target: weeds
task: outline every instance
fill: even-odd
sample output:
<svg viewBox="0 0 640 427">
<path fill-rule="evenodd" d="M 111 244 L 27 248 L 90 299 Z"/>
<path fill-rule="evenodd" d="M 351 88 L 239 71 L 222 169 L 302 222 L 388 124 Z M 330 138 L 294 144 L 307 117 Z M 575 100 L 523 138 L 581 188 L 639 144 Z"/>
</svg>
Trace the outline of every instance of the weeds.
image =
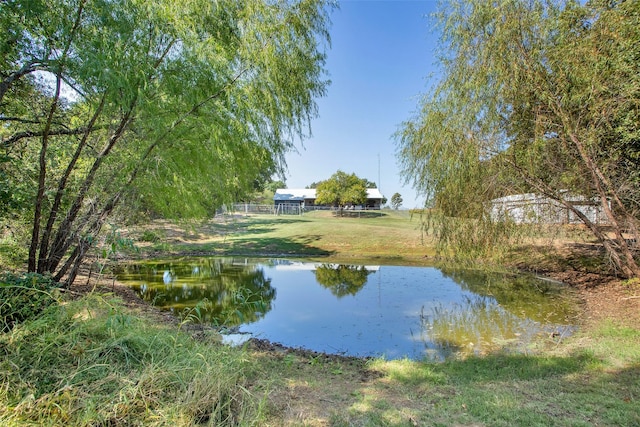
<svg viewBox="0 0 640 427">
<path fill-rule="evenodd" d="M 22 323 L 0 337 L 0 423 L 4 425 L 34 424 L 61 425 L 245 425 L 260 423 L 261 397 L 250 392 L 246 376 L 253 370 L 243 350 L 196 342 L 187 335 L 164 326 L 152 325 L 127 313 L 118 301 L 94 294 L 79 300 L 48 308 L 39 318 Z"/>
<path fill-rule="evenodd" d="M 159 231 L 149 230 L 144 230 L 138 239 L 142 242 L 158 243 L 158 242 L 162 241 L 164 237 L 163 237 Z"/>
<path fill-rule="evenodd" d="M 59 297 L 58 292 L 58 284 L 49 277 L 34 273 L 28 273 L 21 275 L 17 275 L 6 273 L 0 280 L 0 331 L 5 332 L 10 330 L 17 324 L 26 320 L 35 318 L 48 307 L 57 302 Z"/>
<path fill-rule="evenodd" d="M 636 291 L 640 290 L 640 278 L 631 278 L 623 282 L 623 285 L 627 287 L 629 290 Z"/>
</svg>

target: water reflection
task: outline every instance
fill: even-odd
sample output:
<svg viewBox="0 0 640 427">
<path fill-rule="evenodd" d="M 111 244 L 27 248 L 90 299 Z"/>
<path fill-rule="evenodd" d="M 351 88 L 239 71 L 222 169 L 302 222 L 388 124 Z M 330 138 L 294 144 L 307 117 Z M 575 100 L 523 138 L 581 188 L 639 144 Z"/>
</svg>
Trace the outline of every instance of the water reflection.
<svg viewBox="0 0 640 427">
<path fill-rule="evenodd" d="M 423 267 L 369 266 L 319 263 L 274 259 L 193 258 L 124 266 L 117 279 L 129 284 L 146 300 L 191 320 L 221 325 L 289 346 L 302 347 L 318 351 L 364 356 L 383 356 L 390 359 L 405 357 L 441 359 L 452 354 L 482 354 L 506 347 L 521 351 L 538 334 L 571 333 L 576 306 L 564 287 L 527 277 L 462 270 Z"/>
<path fill-rule="evenodd" d="M 363 266 L 339 264 L 321 264 L 315 270 L 315 276 L 318 283 L 330 290 L 332 294 L 339 298 L 349 295 L 355 295 L 366 284 L 368 275 L 373 272 Z"/>
<path fill-rule="evenodd" d="M 425 344 L 425 353 L 435 358 L 445 357 L 452 354 L 476 355 L 489 353 L 496 350 L 508 348 L 519 351 L 524 351 L 536 334 L 543 332 L 569 334 L 574 328 L 570 325 L 565 325 L 548 323 L 540 324 L 532 319 L 518 316 L 504 309 L 489 297 L 478 296 L 474 297 L 466 297 L 464 303 L 448 305 L 440 304 L 432 308 L 429 313 L 422 312 L 420 316 L 421 321 L 420 340 Z"/>
<path fill-rule="evenodd" d="M 192 259 L 124 265 L 117 273 L 118 279 L 128 283 L 145 301 L 168 310 L 183 319 L 188 317 L 192 321 L 220 325 L 233 326 L 257 321 L 271 310 L 276 291 L 271 285 L 271 280 L 265 276 L 264 268 L 256 264 L 248 264 L 245 259 L 239 260 L 224 258 L 192 258 Z"/>
<path fill-rule="evenodd" d="M 442 269 L 443 274 L 459 284 L 462 289 L 468 290 L 475 294 L 492 298 L 504 309 L 521 318 L 544 323 L 565 322 L 569 318 L 576 315 L 574 304 L 559 303 L 549 308 L 549 302 L 561 300 L 566 292 L 565 288 L 547 281 L 539 280 L 531 280 L 531 277 L 523 275 L 503 274 L 471 270 L 464 270 Z"/>
</svg>

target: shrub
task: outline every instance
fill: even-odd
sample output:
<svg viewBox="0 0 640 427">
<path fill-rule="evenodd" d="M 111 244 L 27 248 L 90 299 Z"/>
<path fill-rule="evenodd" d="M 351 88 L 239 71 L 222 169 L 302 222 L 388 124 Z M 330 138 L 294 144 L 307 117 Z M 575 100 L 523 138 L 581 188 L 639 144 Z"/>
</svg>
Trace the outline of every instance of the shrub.
<svg viewBox="0 0 640 427">
<path fill-rule="evenodd" d="M 28 319 L 32 319 L 38 316 L 48 307 L 57 302 L 59 284 L 49 277 L 34 273 L 28 273 L 21 275 L 16 275 L 8 273 L 0 278 L 0 331 L 5 332 L 11 330 L 15 325 Z"/>
</svg>

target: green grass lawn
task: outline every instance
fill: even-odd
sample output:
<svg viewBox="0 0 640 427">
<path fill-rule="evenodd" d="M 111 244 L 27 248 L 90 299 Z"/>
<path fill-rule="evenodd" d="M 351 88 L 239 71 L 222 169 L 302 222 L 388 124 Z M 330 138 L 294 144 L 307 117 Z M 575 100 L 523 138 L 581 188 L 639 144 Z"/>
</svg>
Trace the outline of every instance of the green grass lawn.
<svg viewBox="0 0 640 427">
<path fill-rule="evenodd" d="M 154 233 L 163 237 L 143 250 L 166 253 L 207 253 L 223 255 L 329 257 L 337 259 L 375 259 L 380 262 L 413 263 L 423 263 L 425 258 L 434 255 L 433 249 L 423 235 L 419 216 L 412 217 L 408 211 L 381 211 L 370 217 L 337 217 L 326 211 L 317 211 L 298 216 L 291 215 L 285 216 L 262 215 L 240 216 L 229 216 L 224 219 L 212 221 L 194 226 L 190 232 L 184 227 L 180 233 L 182 240 L 171 239 L 171 231 L 155 229 Z"/>
</svg>

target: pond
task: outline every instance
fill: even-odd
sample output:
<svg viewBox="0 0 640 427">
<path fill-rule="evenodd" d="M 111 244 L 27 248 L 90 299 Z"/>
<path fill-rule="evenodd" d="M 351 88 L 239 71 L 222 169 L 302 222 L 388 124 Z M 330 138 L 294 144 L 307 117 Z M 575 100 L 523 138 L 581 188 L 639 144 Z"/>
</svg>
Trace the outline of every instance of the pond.
<svg viewBox="0 0 640 427">
<path fill-rule="evenodd" d="M 565 286 L 538 278 L 470 270 L 426 267 L 351 265 L 284 259 L 263 259 L 203 257 L 121 265 L 116 278 L 135 290 L 143 299 L 189 321 L 215 325 L 228 334 L 228 341 L 240 341 L 244 338 L 254 337 L 291 347 L 299 347 L 320 352 L 358 356 L 377 356 L 389 359 L 403 358 L 440 360 L 455 354 L 485 354 L 500 348 L 523 352 L 538 335 L 567 336 L 575 330 L 574 322 L 578 309 L 577 302 Z"/>
</svg>

